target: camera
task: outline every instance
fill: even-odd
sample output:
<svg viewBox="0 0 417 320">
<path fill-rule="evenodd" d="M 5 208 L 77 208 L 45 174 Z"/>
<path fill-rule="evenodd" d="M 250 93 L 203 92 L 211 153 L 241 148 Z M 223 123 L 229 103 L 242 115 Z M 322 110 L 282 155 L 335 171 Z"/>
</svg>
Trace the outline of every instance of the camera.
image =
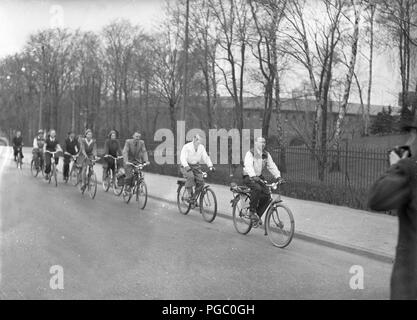
<svg viewBox="0 0 417 320">
<path fill-rule="evenodd" d="M 400 158 L 402 158 L 405 152 L 408 151 L 408 157 L 411 157 L 411 153 L 410 146 L 406 145 L 402 146 L 397 146 L 392 149 L 391 148 L 388 152 L 388 156 L 393 150 Z"/>
</svg>

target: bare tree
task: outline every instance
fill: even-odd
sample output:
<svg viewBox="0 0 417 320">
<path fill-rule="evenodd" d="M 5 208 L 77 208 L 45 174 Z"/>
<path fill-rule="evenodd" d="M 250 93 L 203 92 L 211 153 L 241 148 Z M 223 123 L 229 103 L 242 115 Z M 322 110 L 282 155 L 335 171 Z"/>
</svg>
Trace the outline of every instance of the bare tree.
<svg viewBox="0 0 417 320">
<path fill-rule="evenodd" d="M 314 122 L 311 136 L 306 145 L 311 150 L 313 158 L 318 160 L 319 168 L 319 179 L 324 180 L 324 170 L 327 164 L 328 130 L 327 116 L 329 92 L 332 79 L 337 47 L 342 37 L 340 26 L 346 6 L 346 2 L 341 0 L 323 0 L 316 3 L 324 7 L 326 14 L 321 20 L 315 19 L 311 24 L 307 24 L 306 11 L 307 4 L 305 0 L 292 0 L 287 8 L 287 20 L 290 26 L 289 30 L 284 33 L 288 40 L 287 53 L 291 56 L 305 68 L 308 74 L 316 102 Z M 315 152 L 319 141 L 320 145 L 320 152 Z M 318 134 L 321 127 L 321 135 Z"/>
<path fill-rule="evenodd" d="M 342 102 L 340 106 L 338 118 L 336 124 L 333 147 L 335 152 L 334 155 L 331 168 L 332 171 L 340 171 L 339 154 L 339 147 L 341 136 L 343 122 L 346 114 L 346 111 L 349 100 L 351 85 L 354 74 L 355 69 L 359 38 L 359 26 L 362 9 L 362 2 L 355 3 L 355 0 L 351 0 L 351 4 L 353 8 L 354 12 L 354 20 L 353 33 L 351 43 L 351 54 L 345 81 L 343 98 Z"/>
<path fill-rule="evenodd" d="M 227 2 L 220 0 L 209 0 L 209 4 L 220 31 L 219 46 L 224 50 L 225 57 L 220 59 L 226 63 L 216 63 L 223 76 L 224 84 L 226 88 L 233 100 L 235 112 L 235 116 L 234 123 L 237 129 L 241 132 L 244 126 L 243 111 L 244 78 L 246 69 L 248 33 L 250 22 L 249 7 L 246 0 L 230 0 Z"/>
</svg>

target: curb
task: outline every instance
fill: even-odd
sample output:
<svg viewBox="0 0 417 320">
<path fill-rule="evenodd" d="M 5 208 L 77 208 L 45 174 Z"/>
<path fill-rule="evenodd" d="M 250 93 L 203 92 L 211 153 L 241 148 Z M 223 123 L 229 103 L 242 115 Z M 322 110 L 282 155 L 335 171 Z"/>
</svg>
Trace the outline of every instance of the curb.
<svg viewBox="0 0 417 320">
<path fill-rule="evenodd" d="M 382 252 L 376 250 L 372 250 L 340 242 L 326 238 L 315 235 L 310 234 L 303 232 L 295 231 L 294 238 L 330 248 L 354 254 L 385 263 L 394 264 L 394 257 Z M 155 196 L 148 194 L 149 198 L 171 204 L 177 205 L 176 201 L 166 199 L 161 197 Z M 231 215 L 223 212 L 218 211 L 217 216 L 225 219 L 232 220 Z M 102 183 L 101 177 L 97 176 L 97 182 Z M 29 164 L 30 167 L 30 161 Z"/>
<path fill-rule="evenodd" d="M 394 257 L 381 252 L 375 250 L 371 250 L 356 246 L 343 243 L 302 232 L 297 232 L 297 230 L 294 234 L 294 238 L 338 250 L 343 251 L 361 256 L 375 260 L 380 262 L 392 264 L 394 261 Z M 170 204 L 177 205 L 176 201 L 166 199 L 161 197 L 155 196 L 148 194 L 148 197 L 152 199 L 165 202 Z M 220 217 L 225 219 L 232 220 L 231 215 L 222 212 L 218 212 L 216 217 Z"/>
</svg>

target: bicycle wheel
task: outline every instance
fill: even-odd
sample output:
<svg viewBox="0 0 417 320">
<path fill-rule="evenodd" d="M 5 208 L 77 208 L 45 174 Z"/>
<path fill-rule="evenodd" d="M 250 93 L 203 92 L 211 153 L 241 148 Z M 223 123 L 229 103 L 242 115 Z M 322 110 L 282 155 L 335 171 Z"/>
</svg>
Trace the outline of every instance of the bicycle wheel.
<svg viewBox="0 0 417 320">
<path fill-rule="evenodd" d="M 123 190 L 123 186 L 119 186 L 118 184 L 118 180 L 116 176 L 113 176 L 113 180 L 112 185 L 114 195 L 119 196 L 122 194 Z"/>
<path fill-rule="evenodd" d="M 88 188 L 89 194 L 91 199 L 94 199 L 97 191 L 97 178 L 95 172 L 92 172 L 88 180 Z"/>
<path fill-rule="evenodd" d="M 78 179 L 78 168 L 76 168 L 75 164 L 73 164 L 70 171 L 69 175 L 69 179 L 71 183 L 73 186 L 77 186 L 79 182 Z"/>
<path fill-rule="evenodd" d="M 107 193 L 112 183 L 113 179 L 112 170 L 109 170 L 107 173 L 105 178 L 103 179 L 102 184 L 103 190 Z"/>
<path fill-rule="evenodd" d="M 291 210 L 288 207 L 281 203 L 273 204 L 268 211 L 265 221 L 266 225 L 266 232 L 270 241 L 271 241 L 273 245 L 280 248 L 284 248 L 289 245 L 293 237 L 295 228 L 295 224 Z"/>
<path fill-rule="evenodd" d="M 214 221 L 216 217 L 217 213 L 217 201 L 216 196 L 213 190 L 209 188 L 205 190 L 204 190 L 202 195 L 200 197 L 200 212 L 202 213 L 203 217 L 206 221 L 210 223 Z"/>
<path fill-rule="evenodd" d="M 19 151 L 17 158 L 17 167 L 18 169 L 22 169 L 22 158 L 20 153 Z"/>
<path fill-rule="evenodd" d="M 32 158 L 31 165 L 31 173 L 33 177 L 37 177 L 39 172 L 39 167 L 37 170 L 36 165 L 36 161 L 33 159 Z"/>
<path fill-rule="evenodd" d="M 184 185 L 180 185 L 178 188 L 177 193 L 177 205 L 180 212 L 181 213 L 185 215 L 187 215 L 189 212 L 191 208 L 191 204 L 183 199 L 187 191 Z"/>
<path fill-rule="evenodd" d="M 244 195 L 240 195 L 239 200 L 234 203 L 233 208 L 232 217 L 233 215 L 233 223 L 235 228 L 238 233 L 245 235 L 249 233 L 252 228 L 252 222 L 249 215 L 250 201 L 249 196 Z"/>
<path fill-rule="evenodd" d="M 59 186 L 58 185 L 57 170 L 56 165 L 54 165 L 54 169 L 53 172 L 55 187 Z"/>
<path fill-rule="evenodd" d="M 136 190 L 136 200 L 138 203 L 139 209 L 143 209 L 142 210 L 146 207 L 148 195 L 147 188 L 145 181 L 141 181 L 137 187 Z"/>
</svg>

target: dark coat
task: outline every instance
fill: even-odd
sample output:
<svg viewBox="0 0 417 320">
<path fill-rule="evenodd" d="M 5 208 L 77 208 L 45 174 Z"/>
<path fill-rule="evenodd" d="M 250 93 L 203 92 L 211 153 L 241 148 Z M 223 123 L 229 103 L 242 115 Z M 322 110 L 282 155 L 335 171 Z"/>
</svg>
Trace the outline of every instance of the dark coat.
<svg viewBox="0 0 417 320">
<path fill-rule="evenodd" d="M 369 206 L 372 210 L 379 211 L 397 210 L 399 221 L 399 232 L 395 260 L 391 277 L 391 299 L 417 299 L 417 157 L 402 160 L 390 167 L 388 171 L 381 177 L 377 180 L 371 188 L 369 198 Z"/>
</svg>

